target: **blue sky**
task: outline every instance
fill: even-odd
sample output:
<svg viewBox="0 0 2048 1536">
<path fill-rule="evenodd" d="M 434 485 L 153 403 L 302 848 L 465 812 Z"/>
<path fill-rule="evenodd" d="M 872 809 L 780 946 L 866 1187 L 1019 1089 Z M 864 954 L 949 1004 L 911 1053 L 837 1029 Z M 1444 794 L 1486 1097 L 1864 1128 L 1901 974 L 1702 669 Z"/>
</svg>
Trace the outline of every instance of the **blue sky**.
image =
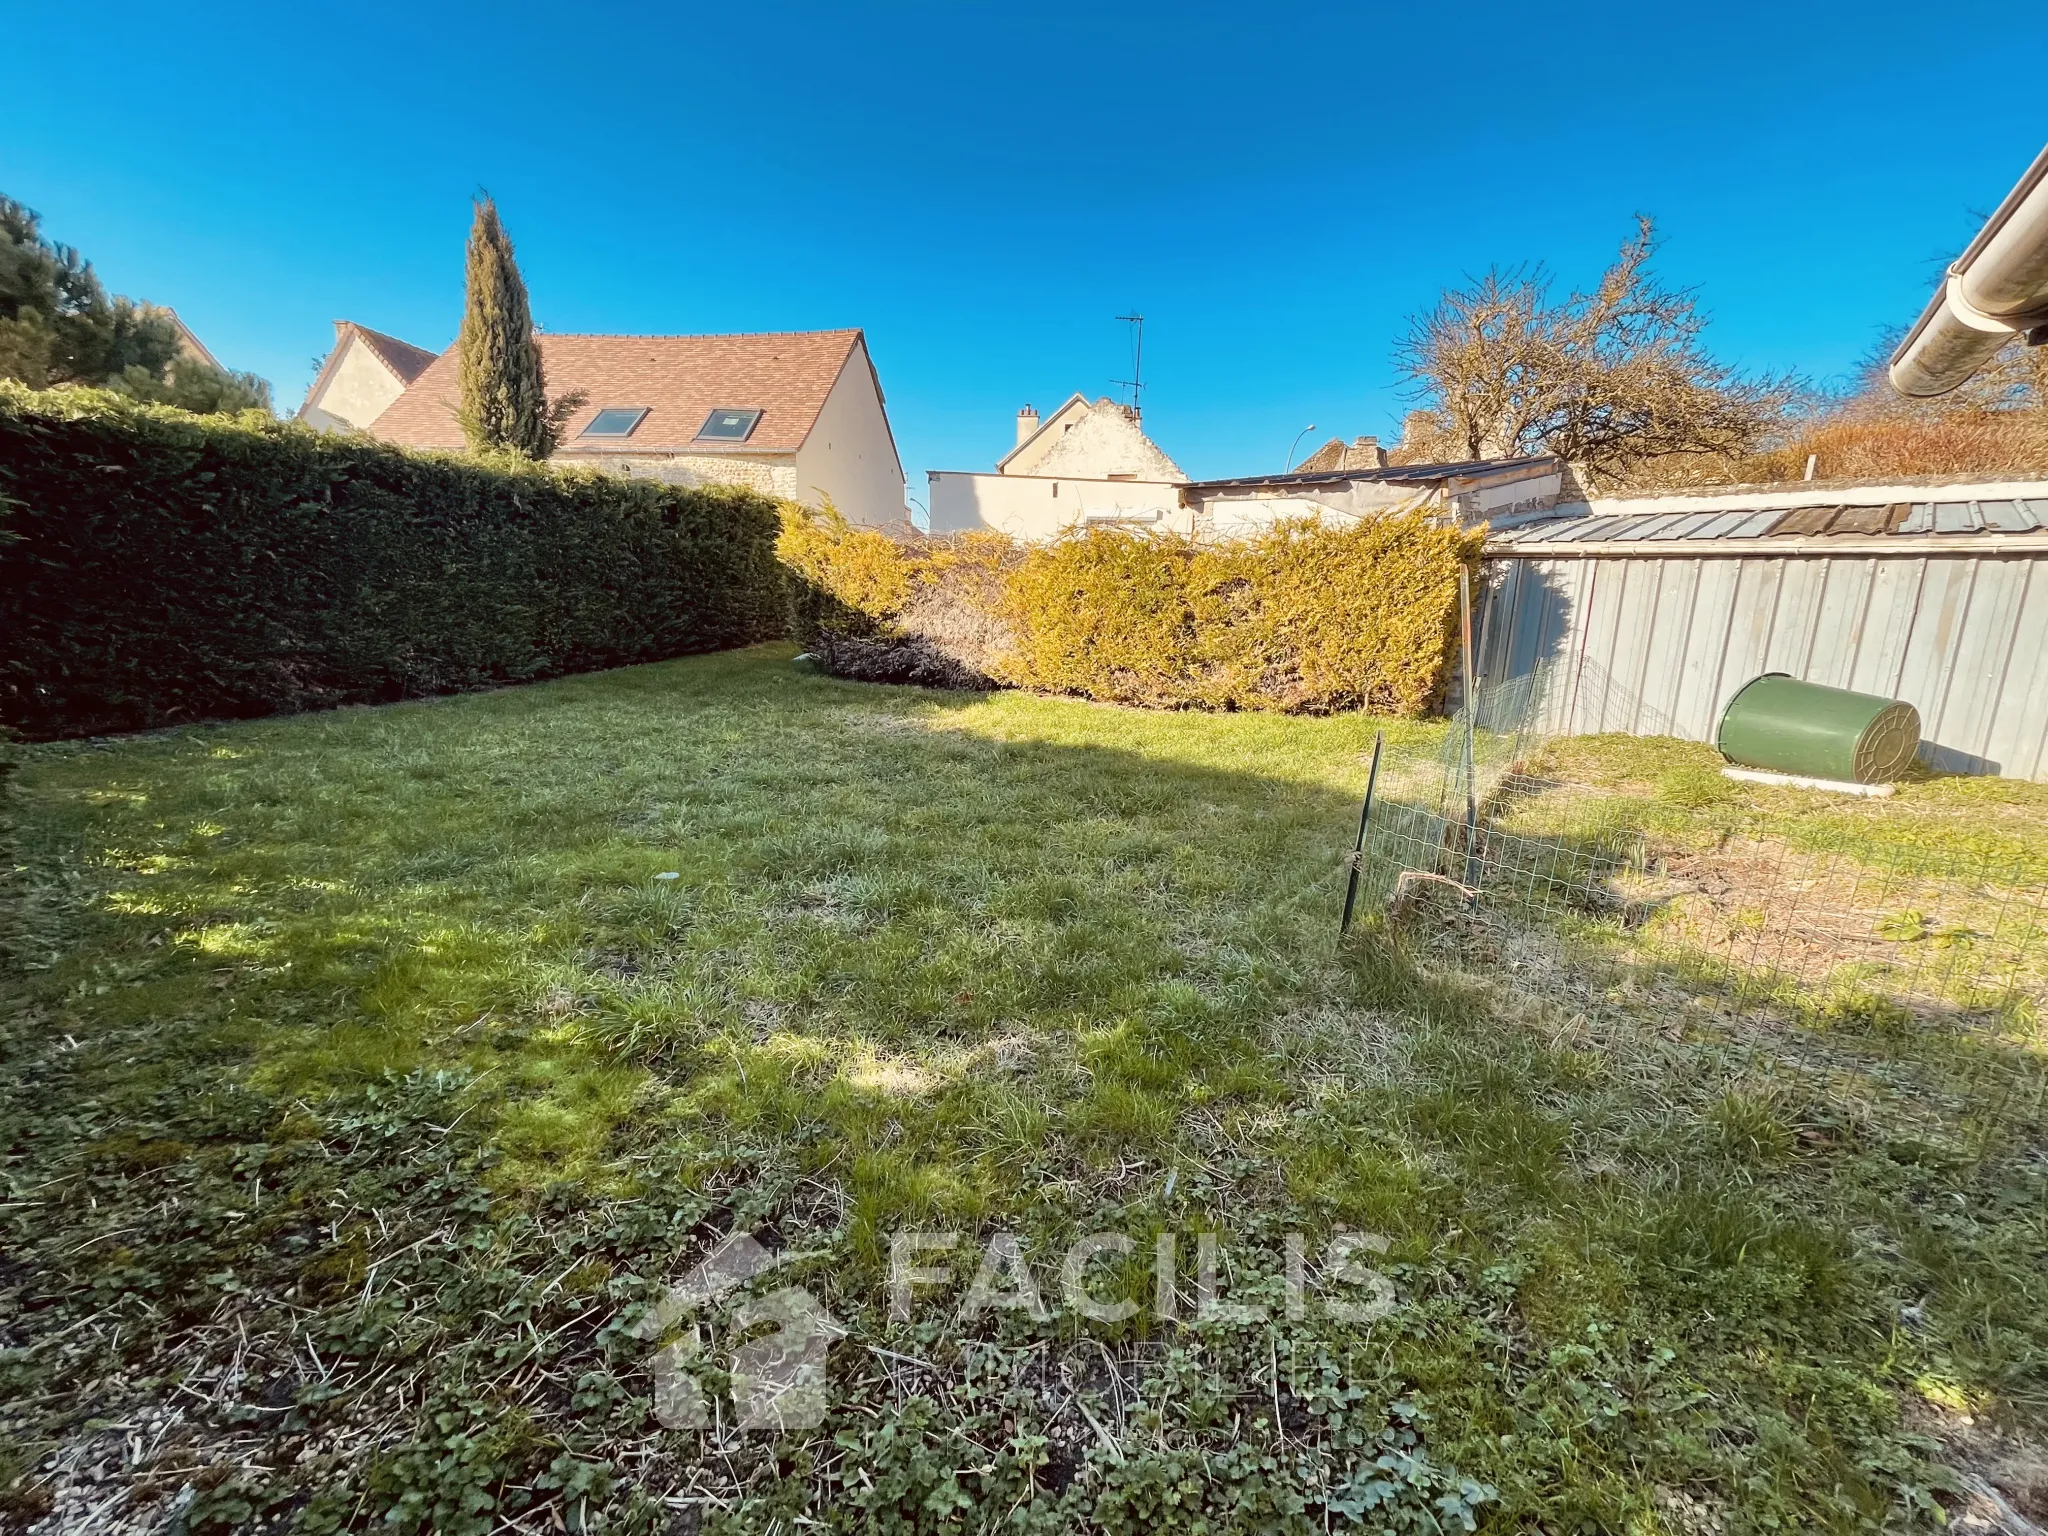
<svg viewBox="0 0 2048 1536">
<path fill-rule="evenodd" d="M 462 243 L 476 187 L 499 198 L 543 326 L 557 331 L 692 332 L 863 326 L 868 332 L 915 497 L 927 468 L 985 468 L 1007 447 L 1017 406 L 1109 392 L 1130 361 L 1121 312 L 1146 313 L 1147 427 L 1196 476 L 1277 469 L 1299 427 L 1393 437 L 1404 405 L 1389 356 L 1404 317 L 1488 263 L 1543 259 L 1566 280 L 1589 281 L 1643 210 L 1659 219 L 1666 276 L 1701 288 L 1717 351 L 1745 367 L 1835 377 L 1922 304 L 1935 275 L 2048 139 L 2048 106 L 2025 72 L 2048 45 L 2048 6 L 1886 4 L 1295 6 L 754 5 L 685 7 L 371 4 L 26 7 L 10 19 L 9 109 L 0 125 L 0 189 L 43 211 L 48 232 L 85 250 L 114 290 L 174 305 L 223 361 L 266 374 L 292 409 L 342 317 L 439 349 L 459 323 Z"/>
</svg>

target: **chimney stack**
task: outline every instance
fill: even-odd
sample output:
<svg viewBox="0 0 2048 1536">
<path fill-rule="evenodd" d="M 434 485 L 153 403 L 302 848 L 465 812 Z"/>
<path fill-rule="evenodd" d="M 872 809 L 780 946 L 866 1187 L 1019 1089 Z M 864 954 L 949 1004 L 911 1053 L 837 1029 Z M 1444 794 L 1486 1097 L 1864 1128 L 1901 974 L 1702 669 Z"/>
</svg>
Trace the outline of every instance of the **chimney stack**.
<svg viewBox="0 0 2048 1536">
<path fill-rule="evenodd" d="M 1040 423 L 1039 415 L 1031 404 L 1027 404 L 1017 412 L 1016 423 L 1016 444 L 1020 445 L 1038 430 Z"/>
<path fill-rule="evenodd" d="M 1388 467 L 1388 451 L 1378 443 L 1377 436 L 1367 435 L 1356 438 L 1347 456 L 1346 467 L 1371 471 Z"/>
</svg>

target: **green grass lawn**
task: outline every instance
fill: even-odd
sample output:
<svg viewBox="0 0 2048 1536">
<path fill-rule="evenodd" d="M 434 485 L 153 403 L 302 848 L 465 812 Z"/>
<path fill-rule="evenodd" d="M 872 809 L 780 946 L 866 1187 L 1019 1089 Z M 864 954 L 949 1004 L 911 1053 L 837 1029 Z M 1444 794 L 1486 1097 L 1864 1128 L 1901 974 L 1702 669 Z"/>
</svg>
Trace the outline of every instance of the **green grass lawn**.
<svg viewBox="0 0 2048 1536">
<path fill-rule="evenodd" d="M 1560 739 L 1544 748 L 1538 767 L 1604 799 L 1607 816 L 1648 830 L 1696 838 L 1744 831 L 1774 834 L 1802 847 L 1933 869 L 1990 871 L 2035 885 L 2048 883 L 2048 785 L 1985 777 L 1937 776 L 1918 766 L 1889 799 L 1863 799 L 1730 781 L 1720 776 L 1721 756 L 1705 745 L 1663 738 L 1596 736 Z"/>
<path fill-rule="evenodd" d="M 1334 932 L 1370 729 L 1362 720 L 1145 713 L 1014 694 L 948 696 L 827 681 L 770 647 L 481 695 L 25 750 L 0 1002 L 0 1520 L 211 1529 L 905 1531 L 1746 1530 L 1931 1528 L 1967 1476 L 1987 1475 L 2023 1504 L 2048 1410 L 2048 1072 L 2024 1042 L 1736 1019 L 1711 994 L 1587 948 L 1416 945 L 1370 922 L 1344 946 Z M 779 1435 L 733 1425 L 731 1296 L 670 1326 L 703 1325 L 710 1428 L 664 1427 L 640 1319 L 729 1233 L 754 1233 L 839 1322 L 822 1425 Z M 1975 841 L 2048 861 L 2048 799 L 2036 786 L 1924 783 L 1885 807 L 1715 786 L 1703 748 L 1595 742 L 1580 767 L 1647 823 L 1757 824 L 1816 843 Z M 890 1241 L 909 1230 L 959 1233 L 949 1279 L 891 1315 Z M 960 1312 L 982 1252 L 1012 1233 L 1045 1302 Z M 1063 1297 L 1060 1255 L 1091 1232 L 1129 1240 L 1087 1270 L 1093 1296 L 1141 1303 L 1121 1321 L 1085 1317 Z M 1197 1310 L 1198 1234 L 1217 1233 L 1218 1306 Z M 1159 1316 L 1151 1255 L 1174 1238 L 1177 1318 Z M 1384 722 L 1395 747 L 1430 751 L 1442 724 Z M 1288 1305 L 1289 1235 L 1299 1234 L 1306 1301 Z M 1331 1239 L 1371 1234 L 1347 1269 Z M 1390 1301 L 1377 1318 L 1329 1302 Z"/>
</svg>

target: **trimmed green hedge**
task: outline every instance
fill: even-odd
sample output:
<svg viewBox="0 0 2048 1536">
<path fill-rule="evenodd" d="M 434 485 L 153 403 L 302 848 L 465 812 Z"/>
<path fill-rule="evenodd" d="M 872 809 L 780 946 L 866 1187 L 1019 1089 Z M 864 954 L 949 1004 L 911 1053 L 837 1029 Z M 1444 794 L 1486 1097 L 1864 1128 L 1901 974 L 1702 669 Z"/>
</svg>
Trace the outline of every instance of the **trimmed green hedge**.
<svg viewBox="0 0 2048 1536">
<path fill-rule="evenodd" d="M 551 467 L 420 454 L 256 418 L 202 418 L 85 389 L 37 392 L 0 382 L 0 722 L 36 739 L 140 728 L 205 717 L 246 716 L 449 692 L 737 646 L 784 633 L 787 615 L 775 502 L 739 488 L 686 489 Z"/>
</svg>

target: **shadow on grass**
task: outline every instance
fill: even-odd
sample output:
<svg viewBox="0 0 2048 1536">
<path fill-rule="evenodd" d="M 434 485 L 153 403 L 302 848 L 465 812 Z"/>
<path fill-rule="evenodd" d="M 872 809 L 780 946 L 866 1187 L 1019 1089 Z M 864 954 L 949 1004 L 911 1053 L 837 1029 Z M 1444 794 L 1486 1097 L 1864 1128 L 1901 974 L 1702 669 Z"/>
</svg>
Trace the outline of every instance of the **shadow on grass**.
<svg viewBox="0 0 2048 1536">
<path fill-rule="evenodd" d="M 1516 1518 L 1625 1520 L 1651 1476 L 1741 1492 L 1735 1467 L 1700 1450 L 1736 1420 L 1775 1425 L 1771 1464 L 1796 1511 L 1838 1486 L 1882 1507 L 1914 1466 L 1869 1396 L 1896 1378 L 1878 1324 L 1927 1266 L 1846 1254 L 1841 1233 L 1875 1209 L 1919 1233 L 1914 1194 L 1808 1152 L 1809 1115 L 1693 1080 L 1716 1061 L 1662 1050 L 1655 1011 L 1596 1051 L 1559 1042 L 1555 1019 L 1478 952 L 1441 956 L 1378 930 L 1336 943 L 1343 866 L 1364 773 L 1356 722 L 1155 715 L 1010 695 L 964 699 L 802 677 L 771 650 L 438 701 L 35 751 L 23 780 L 25 974 L 12 979 L 5 1052 L 11 1319 L 38 1445 L 120 1412 L 118 1373 L 177 1374 L 214 1404 L 179 1449 L 211 1478 L 252 1432 L 276 1463 L 247 1500 L 310 1498 L 280 1430 L 313 1437 L 310 1466 L 372 1511 L 458 1509 L 471 1491 L 536 1508 L 580 1465 L 623 1467 L 651 1431 L 643 1364 L 614 1319 L 735 1229 L 824 1254 L 797 1274 L 901 1357 L 947 1341 L 889 1331 L 882 1299 L 887 1237 L 910 1225 L 1022 1230 L 1041 1250 L 1083 1231 L 1371 1227 L 1391 1238 L 1417 1311 L 1356 1376 L 1364 1438 L 1347 1451 L 1335 1419 L 1289 1421 L 1317 1476 L 1379 1454 L 1404 1392 L 1438 1403 L 1431 1453 L 1496 1485 Z M 1356 1337 L 1284 1331 L 1220 1350 L 1159 1422 L 1206 1509 L 1234 1440 L 1273 1450 L 1283 1347 L 1346 1360 Z M 2042 1345 L 2010 1266 L 1971 1234 L 1939 1278 L 1941 1305 L 1986 1304 L 1940 1339 L 1967 1391 L 2012 1394 Z M 946 1397 L 933 1439 L 1057 1435 L 1064 1389 L 972 1409 Z M 1655 1337 L 1728 1402 L 1663 1433 L 1640 1340 Z M 1070 1486 L 1109 1496 L 1138 1408 L 1119 1399 L 1065 1456 Z M 875 1414 L 902 1425 L 906 1397 L 848 1369 L 857 1465 L 882 1467 Z M 1015 1447 L 972 1495 L 993 1521 L 1022 1496 L 1065 1497 Z M 724 1454 L 816 1514 L 855 1490 L 798 1476 L 761 1446 Z M 2006 1196 L 1929 1142 L 1932 1188 L 1979 1206 Z M 398 1424 L 405 1449 L 353 1466 L 344 1428 Z M 975 1461 L 966 1451 L 906 1477 L 920 1500 Z M 678 1450 L 676 1477 L 727 1477 L 712 1454 Z M 1604 1419 L 1583 1406 L 1618 1379 L 1641 1387 Z M 1531 1405 L 1563 1427 L 1504 1441 Z M 1909 1037 L 1872 1070 L 1910 1071 L 1922 1046 Z M 1030 1352 L 1023 1322 L 978 1342 Z M 1754 1366 L 1765 1340 L 1789 1365 Z"/>
</svg>

